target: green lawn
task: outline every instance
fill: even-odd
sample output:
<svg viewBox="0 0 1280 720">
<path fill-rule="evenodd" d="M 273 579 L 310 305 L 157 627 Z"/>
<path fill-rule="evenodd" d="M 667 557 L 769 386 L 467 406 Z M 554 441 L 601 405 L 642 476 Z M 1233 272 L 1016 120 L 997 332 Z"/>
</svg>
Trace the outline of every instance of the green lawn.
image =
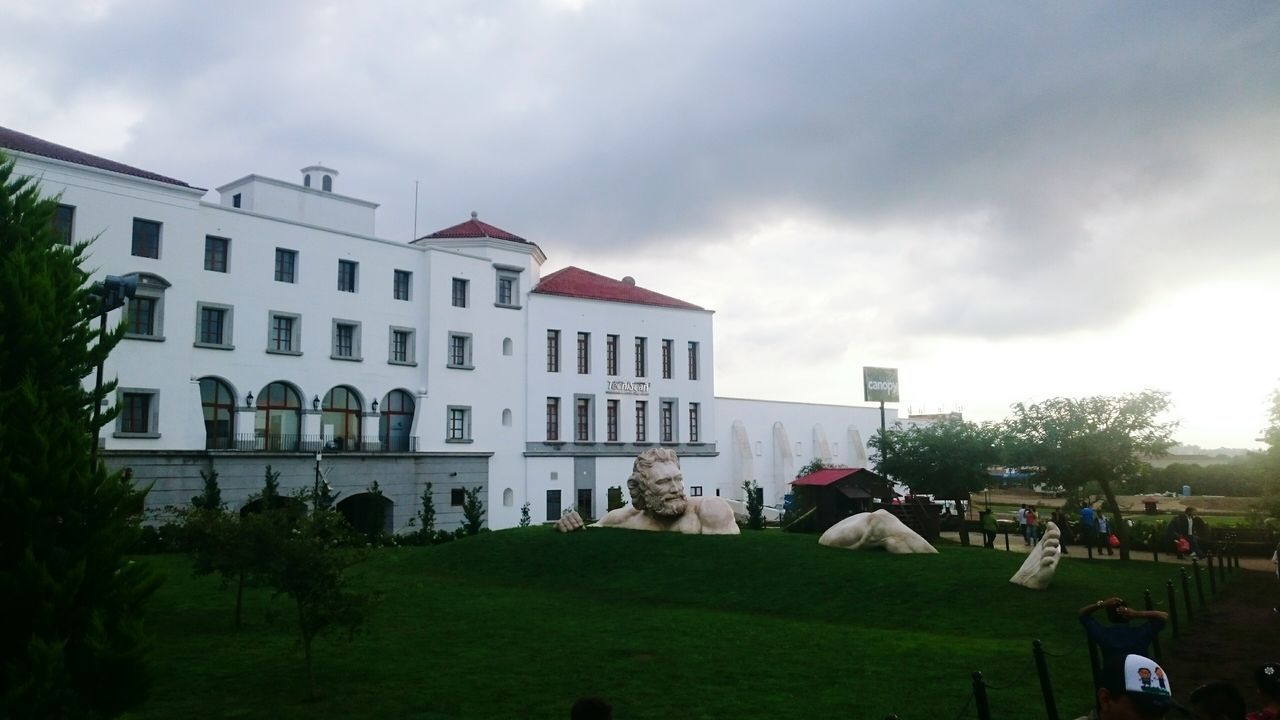
<svg viewBox="0 0 1280 720">
<path fill-rule="evenodd" d="M 813 537 L 768 532 L 729 537 L 697 537 L 599 529 L 571 535 L 531 528 L 490 533 L 437 547 L 378 550 L 353 571 L 361 585 L 384 596 L 365 631 L 352 641 L 329 639 L 318 642 L 317 674 L 325 699 L 307 703 L 301 653 L 292 628 L 292 606 L 259 590 L 248 598 L 244 630 L 231 628 L 233 594 L 211 578 L 192 578 L 185 557 L 146 558 L 168 577 L 149 608 L 148 626 L 154 640 L 155 681 L 151 700 L 133 718 L 566 718 L 573 699 L 595 693 L 613 701 L 617 718 L 875 718 L 898 712 L 904 720 L 955 718 L 968 696 L 971 671 L 981 669 L 992 684 L 991 701 L 996 719 L 1030 718 L 1042 713 L 1029 647 L 1035 637 L 1059 657 L 1049 659 L 1062 716 L 1073 717 L 1089 707 L 1088 662 L 1074 610 L 1097 598 L 1120 593 L 1140 604 L 1143 587 L 1161 588 L 1173 565 L 1064 560 L 1050 592 L 1029 591 L 1007 583 L 1023 556 L 948 545 L 931 557 L 823 549 Z"/>
</svg>

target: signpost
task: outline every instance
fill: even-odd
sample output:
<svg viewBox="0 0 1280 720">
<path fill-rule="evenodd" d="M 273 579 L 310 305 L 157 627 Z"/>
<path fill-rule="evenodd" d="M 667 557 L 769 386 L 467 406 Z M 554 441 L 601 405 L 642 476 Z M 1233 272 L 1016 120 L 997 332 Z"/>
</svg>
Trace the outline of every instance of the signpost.
<svg viewBox="0 0 1280 720">
<path fill-rule="evenodd" d="M 869 402 L 879 402 L 881 422 L 881 433 L 885 431 L 886 427 L 885 414 L 885 402 L 891 402 L 895 403 L 899 402 L 899 391 L 898 372 L 896 368 L 865 367 L 863 367 L 864 382 L 864 399 Z"/>
</svg>

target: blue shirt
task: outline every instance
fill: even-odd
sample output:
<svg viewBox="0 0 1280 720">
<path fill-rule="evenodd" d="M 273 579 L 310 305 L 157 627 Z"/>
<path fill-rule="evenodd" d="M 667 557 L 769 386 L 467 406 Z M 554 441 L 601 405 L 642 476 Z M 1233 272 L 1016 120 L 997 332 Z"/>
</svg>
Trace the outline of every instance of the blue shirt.
<svg viewBox="0 0 1280 720">
<path fill-rule="evenodd" d="M 1150 655 L 1149 649 L 1152 639 L 1165 627 L 1165 620 L 1153 618 L 1142 624 L 1123 623 L 1104 625 L 1090 615 L 1084 615 L 1079 618 L 1086 633 L 1098 646 L 1104 659 L 1110 656 L 1121 656 L 1129 654 Z"/>
<path fill-rule="evenodd" d="M 1080 514 L 1081 521 L 1086 529 L 1092 529 L 1094 525 L 1094 510 L 1090 507 L 1085 507 L 1081 509 Z"/>
</svg>

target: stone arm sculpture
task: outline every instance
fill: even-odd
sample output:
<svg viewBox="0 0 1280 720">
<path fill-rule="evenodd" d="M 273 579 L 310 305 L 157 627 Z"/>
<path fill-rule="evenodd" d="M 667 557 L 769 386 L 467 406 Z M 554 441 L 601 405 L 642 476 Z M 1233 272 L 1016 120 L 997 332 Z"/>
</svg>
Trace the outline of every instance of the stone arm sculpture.
<svg viewBox="0 0 1280 720">
<path fill-rule="evenodd" d="M 567 533 L 584 529 L 585 524 L 579 513 L 575 510 L 566 513 L 558 520 L 555 522 L 554 527 L 557 532 Z"/>
</svg>

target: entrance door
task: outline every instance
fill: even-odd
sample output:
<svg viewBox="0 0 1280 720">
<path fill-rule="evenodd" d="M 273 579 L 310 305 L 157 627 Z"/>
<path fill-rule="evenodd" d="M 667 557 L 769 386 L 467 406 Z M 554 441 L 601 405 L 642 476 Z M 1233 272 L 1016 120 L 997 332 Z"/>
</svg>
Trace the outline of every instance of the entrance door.
<svg viewBox="0 0 1280 720">
<path fill-rule="evenodd" d="M 594 519 L 593 490 L 586 488 L 578 488 L 577 493 L 576 506 L 580 515 L 588 519 Z"/>
<path fill-rule="evenodd" d="M 595 486 L 596 472 L 596 459 L 592 457 L 574 457 L 574 489 L 575 509 L 585 518 L 595 518 L 595 511 L 593 501 L 593 491 Z"/>
</svg>

